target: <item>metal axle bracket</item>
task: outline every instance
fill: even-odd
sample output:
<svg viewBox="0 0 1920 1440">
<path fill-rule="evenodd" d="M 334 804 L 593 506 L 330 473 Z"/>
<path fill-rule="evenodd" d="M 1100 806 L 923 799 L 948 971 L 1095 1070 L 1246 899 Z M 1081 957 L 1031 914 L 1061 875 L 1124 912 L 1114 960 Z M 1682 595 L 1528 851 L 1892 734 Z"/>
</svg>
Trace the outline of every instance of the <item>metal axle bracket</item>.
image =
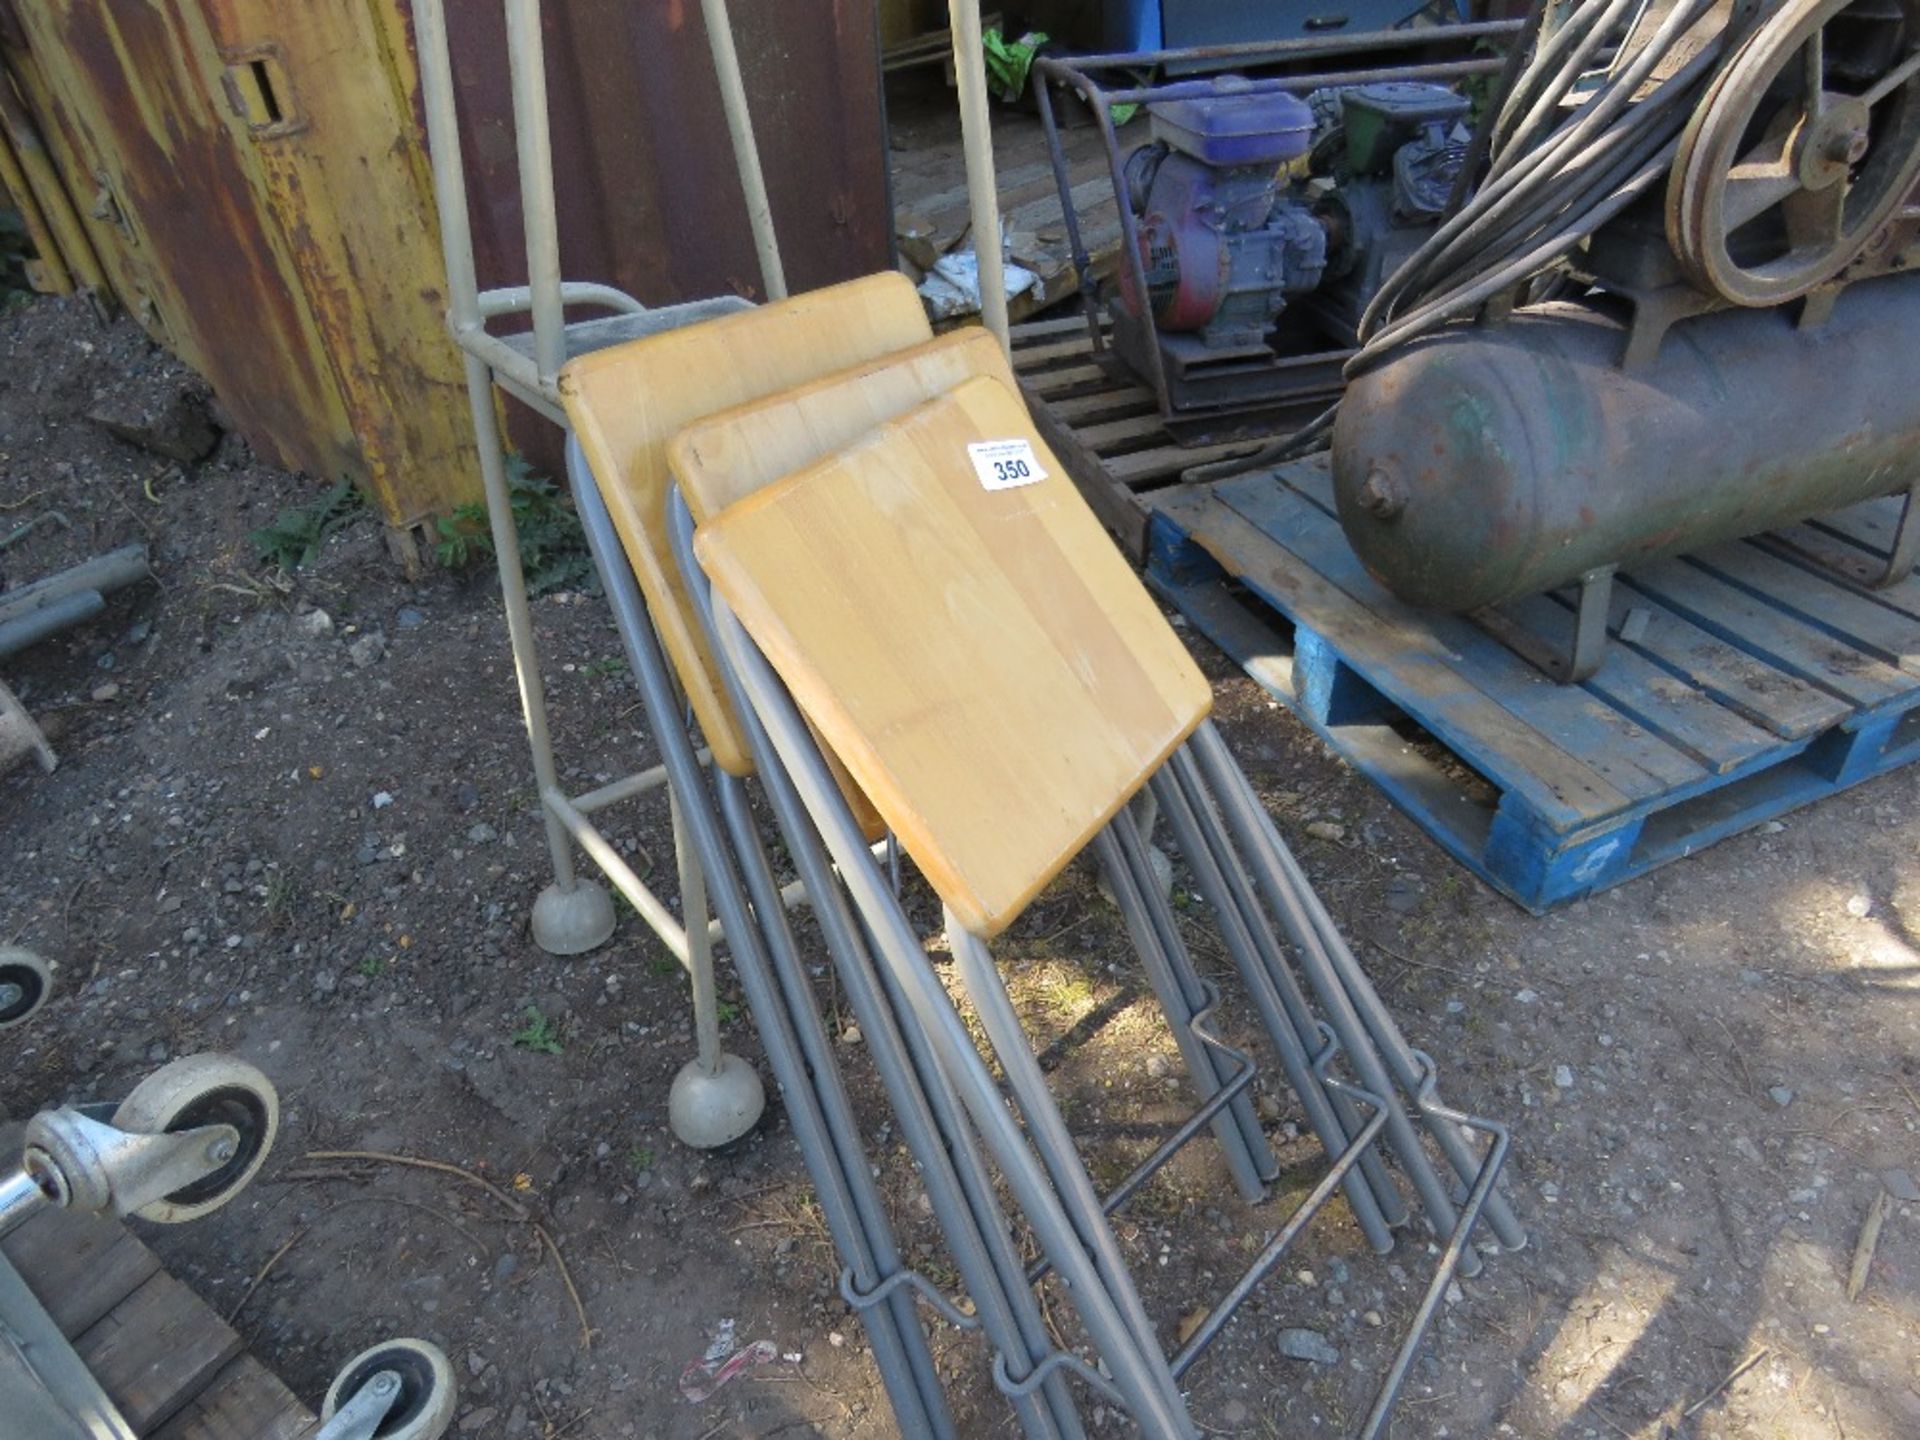
<svg viewBox="0 0 1920 1440">
<path fill-rule="evenodd" d="M 1578 684 L 1591 677 L 1605 661 L 1608 636 L 1608 619 L 1616 567 L 1609 565 L 1590 570 L 1581 576 L 1571 646 L 1564 650 L 1492 606 L 1473 611 L 1469 617 L 1511 650 L 1561 684 Z"/>
</svg>

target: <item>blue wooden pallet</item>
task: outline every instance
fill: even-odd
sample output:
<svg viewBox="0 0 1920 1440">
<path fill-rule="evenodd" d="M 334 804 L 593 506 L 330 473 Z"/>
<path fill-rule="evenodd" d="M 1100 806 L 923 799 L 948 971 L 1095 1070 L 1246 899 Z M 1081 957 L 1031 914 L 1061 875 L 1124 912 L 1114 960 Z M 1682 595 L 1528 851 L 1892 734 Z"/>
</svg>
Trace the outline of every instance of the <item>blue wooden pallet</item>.
<svg viewBox="0 0 1920 1440">
<path fill-rule="evenodd" d="M 1608 658 L 1592 680 L 1557 686 L 1469 620 L 1405 606 L 1368 577 L 1339 531 L 1323 457 L 1213 485 L 1149 495 L 1148 580 L 1223 649 L 1484 880 L 1536 914 L 1613 885 L 1920 756 L 1920 579 L 1876 592 L 1862 582 L 1889 546 L 1899 502 L 1881 500 L 1790 529 L 1643 567 L 1615 583 Z M 1502 608 L 1543 636 L 1571 637 L 1572 595 L 1534 597 Z"/>
</svg>

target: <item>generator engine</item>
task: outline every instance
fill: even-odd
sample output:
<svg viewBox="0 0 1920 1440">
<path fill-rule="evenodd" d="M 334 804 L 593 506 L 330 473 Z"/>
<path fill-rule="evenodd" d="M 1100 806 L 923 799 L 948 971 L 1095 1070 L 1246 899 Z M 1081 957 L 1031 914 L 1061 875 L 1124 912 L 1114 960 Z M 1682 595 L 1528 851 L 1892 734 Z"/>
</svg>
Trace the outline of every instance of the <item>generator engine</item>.
<svg viewBox="0 0 1920 1440">
<path fill-rule="evenodd" d="M 1360 316 L 1383 280 L 1429 236 L 1448 201 L 1465 154 L 1469 100 L 1444 86 L 1425 82 L 1384 82 L 1318 92 L 1310 98 L 1320 121 L 1309 186 L 1322 192 L 1316 207 L 1331 236 L 1329 271 L 1311 307 L 1325 338 L 1344 347 L 1356 344 Z"/>
<path fill-rule="evenodd" d="M 1313 141 L 1314 118 L 1307 104 L 1289 93 L 1246 94 L 1247 81 L 1222 76 L 1208 97 L 1168 101 L 1151 108 L 1152 142 L 1130 155 L 1125 172 L 1128 202 L 1139 219 L 1139 242 L 1148 282 L 1148 307 L 1126 286 L 1123 302 L 1136 317 L 1146 307 L 1162 329 L 1197 336 L 1200 344 L 1216 351 L 1262 346 L 1289 296 L 1318 286 L 1326 264 L 1327 233 L 1310 209 L 1280 191 L 1283 168 L 1307 154 Z"/>
<path fill-rule="evenodd" d="M 1166 374 L 1173 410 L 1211 416 L 1237 410 L 1258 413 L 1298 383 L 1284 357 L 1351 345 L 1360 314 L 1379 283 L 1427 235 L 1448 197 L 1463 154 L 1467 100 L 1444 86 L 1410 81 L 1318 91 L 1305 100 L 1289 92 L 1255 91 L 1244 77 L 1221 76 L 1204 93 L 1150 105 L 1151 141 L 1127 157 L 1125 201 L 1133 212 L 1147 292 L 1143 303 L 1127 265 L 1114 303 L 1115 347 L 1132 369 L 1151 377 L 1156 364 Z M 1286 336 L 1276 333 L 1291 306 Z"/>
</svg>

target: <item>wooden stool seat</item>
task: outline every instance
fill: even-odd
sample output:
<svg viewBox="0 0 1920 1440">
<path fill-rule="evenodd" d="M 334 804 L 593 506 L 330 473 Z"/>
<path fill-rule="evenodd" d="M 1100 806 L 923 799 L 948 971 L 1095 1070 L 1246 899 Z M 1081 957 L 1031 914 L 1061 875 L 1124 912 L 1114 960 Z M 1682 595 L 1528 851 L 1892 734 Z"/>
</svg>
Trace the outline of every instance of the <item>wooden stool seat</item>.
<svg viewBox="0 0 1920 1440">
<path fill-rule="evenodd" d="M 921 344 L 932 336 L 920 297 L 904 275 L 887 272 L 579 356 L 563 368 L 558 381 L 568 421 L 600 486 L 655 625 L 715 758 L 730 774 L 747 775 L 752 767 L 730 707 L 716 682 L 707 646 L 672 559 L 664 514 L 670 483 L 665 447 L 687 423 L 750 400 L 778 393 L 854 364 Z"/>
<path fill-rule="evenodd" d="M 858 365 L 781 394 L 750 402 L 686 427 L 668 448 L 670 469 L 697 523 L 703 523 L 746 496 L 852 445 L 883 425 L 979 376 L 995 377 L 1014 389 L 1013 372 L 996 338 L 982 327 L 972 326 L 952 331 L 918 347 Z"/>
<path fill-rule="evenodd" d="M 698 529 L 700 563 L 816 728 L 968 931 L 988 937 L 1002 930 L 1149 778 L 1209 712 L 1210 688 L 1184 647 L 1032 427 L 1021 402 L 1002 381 L 976 377 L 835 455 L 731 504 Z M 976 470 L 969 444 L 1024 440 L 1043 477 L 992 490 Z"/>
</svg>

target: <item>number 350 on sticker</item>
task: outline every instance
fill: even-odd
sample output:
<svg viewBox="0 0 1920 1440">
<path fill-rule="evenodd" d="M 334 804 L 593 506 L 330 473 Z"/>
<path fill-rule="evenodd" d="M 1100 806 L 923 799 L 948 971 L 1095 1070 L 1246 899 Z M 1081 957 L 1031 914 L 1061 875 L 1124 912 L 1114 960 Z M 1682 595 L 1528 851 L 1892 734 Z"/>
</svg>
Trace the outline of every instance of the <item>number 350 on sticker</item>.
<svg viewBox="0 0 1920 1440">
<path fill-rule="evenodd" d="M 1025 439 L 1004 440 L 975 442 L 967 444 L 969 457 L 984 488 L 990 491 L 1006 490 L 1032 484 L 1048 477 L 1036 460 L 1031 443 Z"/>
</svg>

